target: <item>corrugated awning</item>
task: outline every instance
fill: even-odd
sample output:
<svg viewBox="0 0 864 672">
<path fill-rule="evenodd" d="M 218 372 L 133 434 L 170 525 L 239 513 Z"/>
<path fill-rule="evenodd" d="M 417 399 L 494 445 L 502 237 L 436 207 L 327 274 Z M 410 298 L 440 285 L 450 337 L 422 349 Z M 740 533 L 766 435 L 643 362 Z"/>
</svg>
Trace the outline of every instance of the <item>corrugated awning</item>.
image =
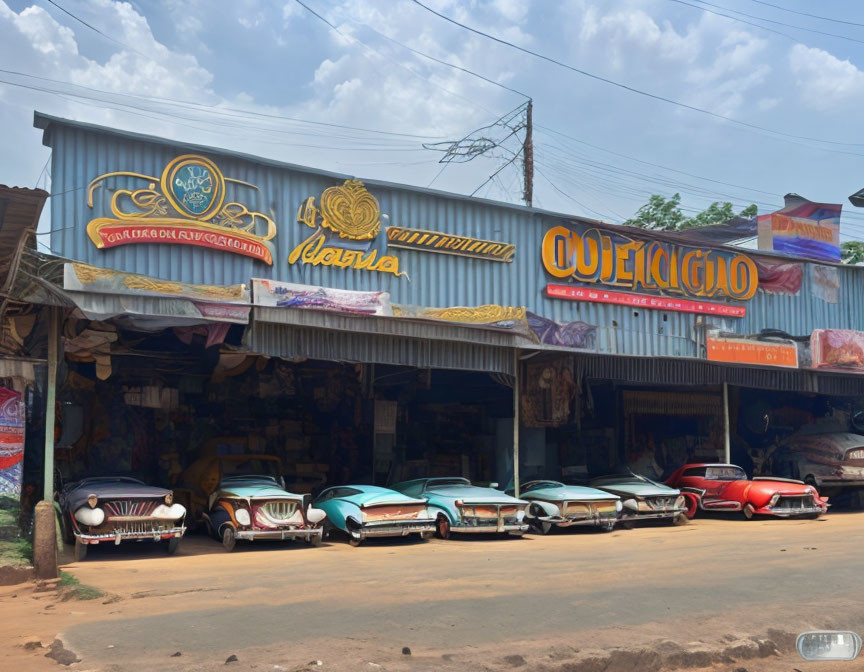
<svg viewBox="0 0 864 672">
<path fill-rule="evenodd" d="M 429 368 L 470 370 L 509 374 L 513 373 L 513 348 L 519 337 L 512 333 L 480 328 L 390 317 L 358 316 L 299 309 L 254 306 L 253 320 L 244 337 L 244 344 L 255 353 L 291 359 L 319 359 L 335 361 L 389 364 Z"/>
</svg>

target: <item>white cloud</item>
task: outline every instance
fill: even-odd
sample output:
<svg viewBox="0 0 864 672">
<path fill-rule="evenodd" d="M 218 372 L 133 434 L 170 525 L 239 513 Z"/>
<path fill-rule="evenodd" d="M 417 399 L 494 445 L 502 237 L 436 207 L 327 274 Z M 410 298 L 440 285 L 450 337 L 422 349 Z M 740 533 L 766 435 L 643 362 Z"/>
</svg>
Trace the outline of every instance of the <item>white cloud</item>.
<svg viewBox="0 0 864 672">
<path fill-rule="evenodd" d="M 797 44 L 789 51 L 789 63 L 799 88 L 803 104 L 815 110 L 826 110 L 854 99 L 861 98 L 864 93 L 864 73 L 848 60 L 841 60 L 824 50 Z"/>
</svg>

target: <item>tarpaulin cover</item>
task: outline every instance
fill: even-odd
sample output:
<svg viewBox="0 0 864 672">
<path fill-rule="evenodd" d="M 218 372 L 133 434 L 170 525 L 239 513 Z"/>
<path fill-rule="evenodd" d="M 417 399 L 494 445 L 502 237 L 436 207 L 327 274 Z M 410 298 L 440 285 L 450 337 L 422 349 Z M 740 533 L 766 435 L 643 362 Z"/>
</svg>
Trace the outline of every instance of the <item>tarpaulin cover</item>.
<svg viewBox="0 0 864 672">
<path fill-rule="evenodd" d="M 840 369 L 864 373 L 864 332 L 848 330 L 818 329 L 811 333 L 812 364 L 814 368 Z"/>
</svg>

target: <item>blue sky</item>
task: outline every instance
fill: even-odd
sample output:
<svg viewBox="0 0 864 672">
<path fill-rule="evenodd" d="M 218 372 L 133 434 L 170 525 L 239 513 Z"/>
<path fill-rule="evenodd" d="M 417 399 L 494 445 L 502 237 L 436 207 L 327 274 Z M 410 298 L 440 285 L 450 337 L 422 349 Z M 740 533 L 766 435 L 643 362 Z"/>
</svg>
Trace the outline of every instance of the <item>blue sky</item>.
<svg viewBox="0 0 864 672">
<path fill-rule="evenodd" d="M 461 22 L 595 74 L 664 97 L 782 133 L 835 143 L 779 137 L 627 92 L 516 51 L 443 21 L 408 0 L 303 0 L 338 28 L 333 30 L 293 0 L 195 0 L 171 1 L 55 0 L 60 5 L 109 37 L 86 27 L 46 1 L 0 0 L 0 68 L 29 76 L 0 73 L 7 82 L 53 89 L 51 94 L 0 82 L 0 183 L 44 187 L 48 154 L 32 124 L 32 110 L 136 131 L 227 148 L 364 177 L 472 193 L 504 162 L 500 155 L 442 169 L 437 154 L 421 148 L 423 139 L 304 124 L 285 117 L 440 139 L 457 138 L 525 102 L 519 95 L 410 53 L 398 42 L 477 73 L 533 97 L 537 169 L 536 206 L 618 222 L 631 214 L 653 193 L 682 193 L 684 206 L 696 212 L 715 200 L 730 200 L 739 208 L 756 201 L 762 213 L 782 205 L 782 194 L 792 191 L 817 201 L 844 203 L 843 237 L 864 239 L 864 210 L 856 211 L 845 199 L 864 185 L 864 133 L 859 122 L 864 101 L 864 28 L 795 14 L 755 0 L 474 0 L 428 0 L 427 5 Z M 864 6 L 851 0 L 770 0 L 787 9 L 864 24 Z M 520 198 L 519 173 L 514 163 L 478 192 L 479 196 L 515 202 Z M 83 100 L 68 94 L 81 92 L 101 100 Z M 188 103 L 184 106 L 155 101 L 155 97 Z M 742 22 L 707 12 L 736 15 Z"/>
</svg>

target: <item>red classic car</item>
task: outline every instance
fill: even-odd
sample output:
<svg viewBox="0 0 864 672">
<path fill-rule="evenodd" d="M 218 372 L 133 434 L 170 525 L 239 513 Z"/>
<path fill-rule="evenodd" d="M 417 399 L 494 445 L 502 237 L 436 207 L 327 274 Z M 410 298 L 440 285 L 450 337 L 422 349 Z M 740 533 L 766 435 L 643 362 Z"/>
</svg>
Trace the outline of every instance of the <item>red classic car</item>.
<svg viewBox="0 0 864 672">
<path fill-rule="evenodd" d="M 693 518 L 698 510 L 715 511 L 742 511 L 749 520 L 757 515 L 768 515 L 780 517 L 817 517 L 827 511 L 827 498 L 820 497 L 815 488 L 800 481 L 773 477 L 758 477 L 748 481 L 745 471 L 736 465 L 695 463 L 685 465 L 674 472 L 666 482 L 668 486 L 680 489 L 682 495 L 686 497 L 688 518 Z"/>
</svg>

